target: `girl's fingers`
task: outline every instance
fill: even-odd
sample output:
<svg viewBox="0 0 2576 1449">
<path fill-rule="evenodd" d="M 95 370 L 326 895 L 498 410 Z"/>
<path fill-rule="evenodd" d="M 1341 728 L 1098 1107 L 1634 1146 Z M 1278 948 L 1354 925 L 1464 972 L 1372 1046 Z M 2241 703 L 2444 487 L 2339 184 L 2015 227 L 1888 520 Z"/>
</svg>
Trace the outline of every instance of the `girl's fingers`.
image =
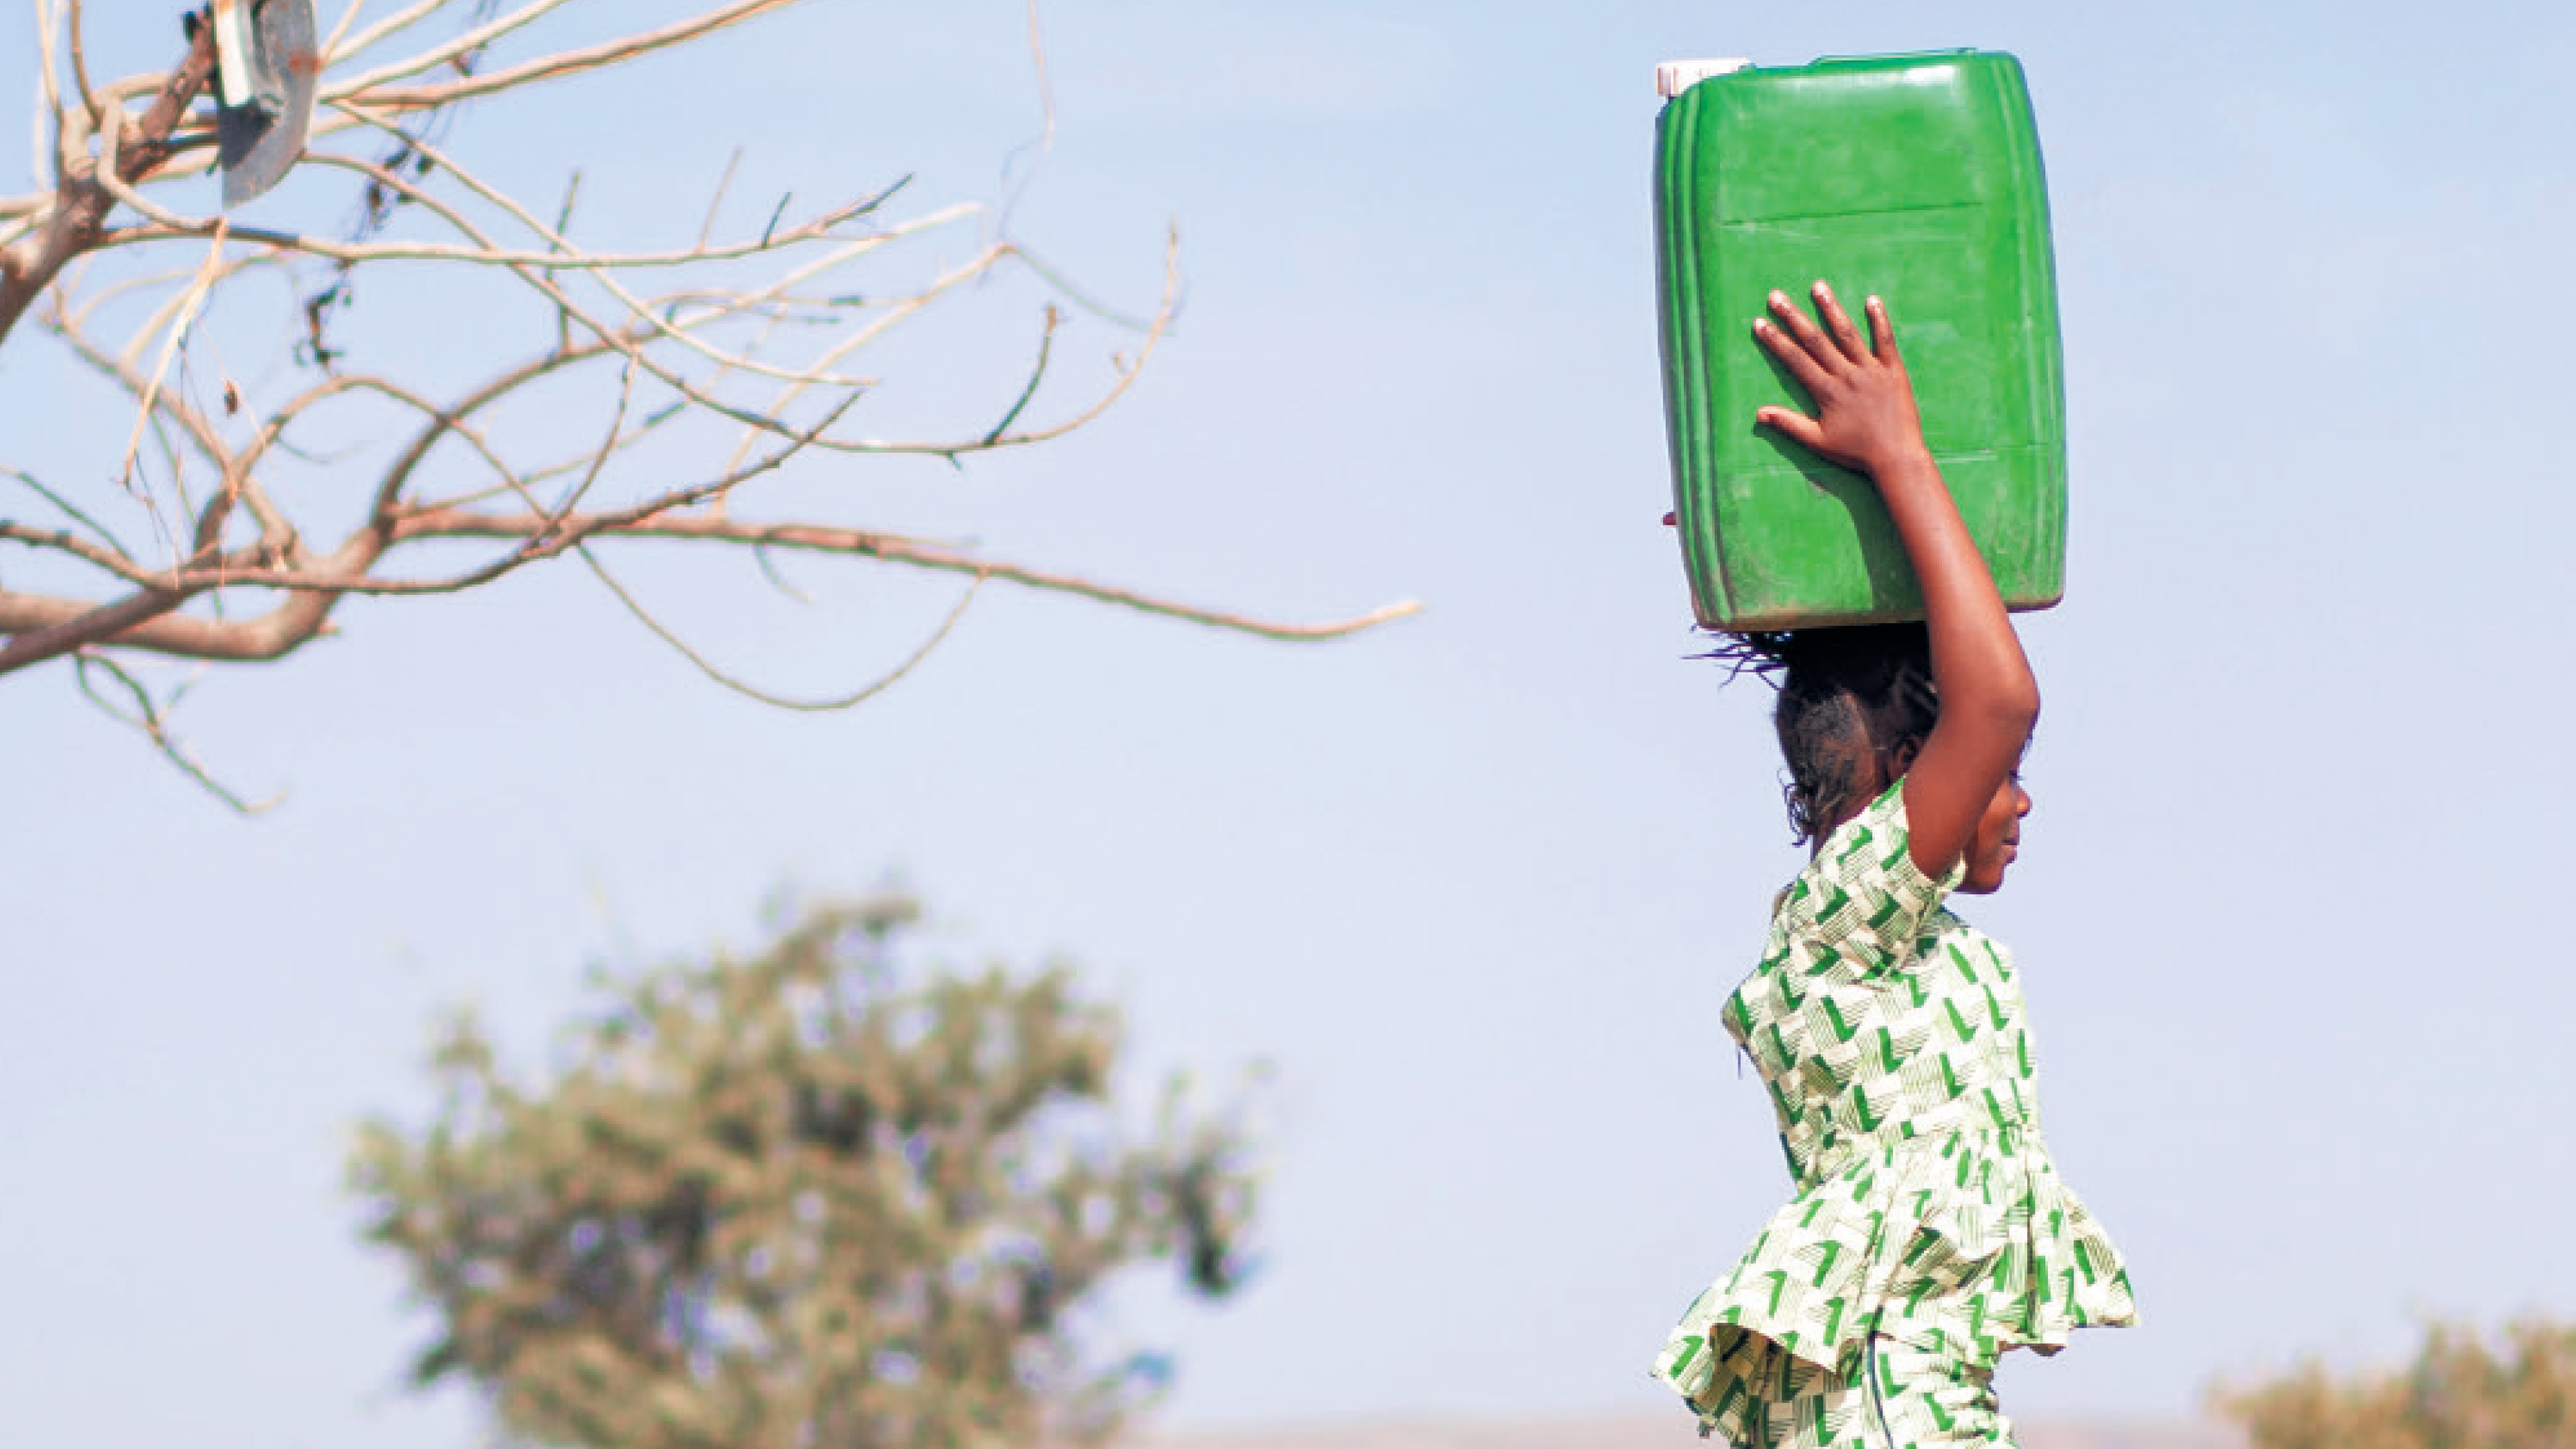
<svg viewBox="0 0 2576 1449">
<path fill-rule="evenodd" d="M 1822 431 L 1816 420 L 1791 410 L 1774 406 L 1768 406 L 1757 409 L 1756 424 L 1770 427 L 1797 443 L 1812 450 L 1818 449 L 1822 439 Z"/>
<path fill-rule="evenodd" d="M 1854 363 L 1867 362 L 1870 356 L 1853 321 L 1841 306 L 1827 283 L 1820 279 L 1813 285 L 1813 294 L 1828 331 L 1837 349 L 1844 358 Z"/>
<path fill-rule="evenodd" d="M 1883 300 L 1876 296 L 1870 296 L 1865 304 L 1871 327 L 1872 353 L 1883 364 L 1902 369 L 1902 362 L 1893 333 L 1892 323 Z"/>
<path fill-rule="evenodd" d="M 1758 318 L 1752 326 L 1757 341 L 1790 372 L 1793 377 L 1813 398 L 1825 388 L 1829 379 L 1814 355 L 1780 328 Z"/>
<path fill-rule="evenodd" d="M 1774 290 L 1769 297 L 1770 309 L 1782 327 L 1821 365 L 1829 367 L 1840 359 L 1839 350 L 1823 335 L 1800 307 L 1784 293 Z"/>
</svg>

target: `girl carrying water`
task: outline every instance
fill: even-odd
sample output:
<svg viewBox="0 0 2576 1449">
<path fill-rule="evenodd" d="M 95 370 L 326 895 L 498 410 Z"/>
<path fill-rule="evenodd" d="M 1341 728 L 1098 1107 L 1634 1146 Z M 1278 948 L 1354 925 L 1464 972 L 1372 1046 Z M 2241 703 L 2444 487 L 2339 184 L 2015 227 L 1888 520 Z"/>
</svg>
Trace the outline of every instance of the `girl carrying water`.
<svg viewBox="0 0 2576 1449">
<path fill-rule="evenodd" d="M 1733 1269 L 1694 1301 L 1656 1359 L 1654 1372 L 1684 1396 L 1708 1433 L 1757 1449 L 1908 1449 L 2010 1442 L 1990 1381 L 1998 1354 L 2017 1347 L 2053 1354 L 2076 1328 L 2134 1322 L 2128 1278 L 2115 1247 L 2053 1167 L 2040 1129 L 2032 1050 L 2013 964 L 2003 948 L 1943 906 L 1952 891 L 1983 895 L 2002 885 L 2031 804 L 2017 770 L 2040 705 L 2036 685 L 1993 581 L 1930 455 L 1884 303 L 1870 297 L 1866 341 L 1823 281 L 1813 291 L 1821 327 L 1779 291 L 1755 337 L 1810 395 L 1815 415 L 1764 407 L 1756 421 L 1875 482 L 1922 588 L 1927 623 L 1736 636 L 1714 656 L 1774 679 L 1791 820 L 1812 860 L 1777 898 L 1763 960 L 1723 1007 L 1725 1027 L 1756 1065 L 1773 1101 L 1794 1192 Z"/>
</svg>

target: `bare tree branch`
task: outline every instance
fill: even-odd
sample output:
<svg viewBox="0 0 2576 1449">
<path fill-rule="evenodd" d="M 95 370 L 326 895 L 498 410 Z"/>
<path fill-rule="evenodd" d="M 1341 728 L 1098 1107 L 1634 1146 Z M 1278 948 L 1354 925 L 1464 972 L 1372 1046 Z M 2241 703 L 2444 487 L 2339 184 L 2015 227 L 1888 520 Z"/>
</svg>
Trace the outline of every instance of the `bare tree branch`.
<svg viewBox="0 0 2576 1449">
<path fill-rule="evenodd" d="M 96 246 L 113 202 L 109 187 L 149 177 L 170 155 L 170 136 L 184 113 L 210 82 L 216 58 L 210 27 L 200 27 L 180 67 L 162 80 L 152 105 L 141 119 L 135 138 L 105 171 L 87 156 L 66 156 L 52 196 L 33 215 L 28 234 L 0 250 L 0 340 L 5 340 L 32 301 L 70 261 Z M 66 112 L 50 85 L 52 45 L 46 47 L 47 107 L 58 127 L 67 127 Z M 122 119 L 122 103 L 107 108 Z"/>
<path fill-rule="evenodd" d="M 841 228 L 872 213 L 891 195 L 891 191 L 850 202 L 810 221 L 743 241 L 718 245 L 701 242 L 688 248 L 629 254 L 595 254 L 564 250 L 515 250 L 493 246 L 415 242 L 345 243 L 307 234 L 256 227 L 230 226 L 229 236 L 238 243 L 350 263 L 406 260 L 560 271 L 605 271 L 679 268 L 788 250 L 808 242 L 841 236 Z M 116 228 L 101 235 L 98 250 L 192 237 L 210 237 L 228 229 L 223 218 L 189 218 L 169 212 L 170 220 Z M 316 152 L 305 156 L 304 164 L 340 167 L 391 182 L 392 178 L 370 163 L 334 153 Z M 872 249 L 921 229 L 919 222 L 869 235 Z"/>
<path fill-rule="evenodd" d="M 1029 178 L 1014 155 L 1000 211 L 970 202 L 894 215 L 903 182 L 791 215 L 795 192 L 781 196 L 758 231 L 715 239 L 744 154 L 735 150 L 685 245 L 604 246 L 572 234 L 579 169 L 542 212 L 440 138 L 452 109 L 475 99 L 548 87 L 737 28 L 802 0 L 723 0 L 671 24 L 637 27 L 605 0 L 405 0 L 380 15 L 347 0 L 323 45 L 322 104 L 299 175 L 346 186 L 356 220 L 338 233 L 242 215 L 194 215 L 187 191 L 217 164 L 209 111 L 215 30 L 198 23 L 176 69 L 97 84 L 89 69 L 83 0 L 38 0 L 37 193 L 0 198 L 0 341 L 55 347 L 131 413 L 74 465 L 0 456 L 0 546 L 39 564 L 0 587 L 0 678 L 68 657 L 79 688 L 235 808 L 258 808 L 215 782 L 177 743 L 168 722 L 185 688 L 158 697 L 120 657 L 148 654 L 228 664 L 276 660 L 329 633 L 343 600 L 457 594 L 571 554 L 649 630 L 716 682 L 784 709 L 851 708 L 911 673 L 991 581 L 1276 640 L 1337 638 L 1415 612 L 1405 603 L 1322 624 L 1285 621 L 1196 604 L 926 538 L 842 524 L 866 457 L 966 458 L 1065 438 L 1125 399 L 1170 333 L 1183 295 L 1174 233 L 1151 314 L 1133 318 L 1083 292 L 1009 234 L 1010 206 Z M 634 539 L 743 557 L 790 594 L 773 565 L 781 550 L 964 576 L 970 583 L 948 618 L 887 675 L 832 698 L 798 699 L 751 685 L 685 639 L 610 569 L 612 547 Z M 975 301 L 1034 294 L 1035 356 L 999 363 L 983 424 L 910 432 L 865 365 L 890 339 Z M 351 330 L 341 318 L 365 289 L 400 278 L 406 293 L 442 288 L 476 324 L 440 343 L 477 383 L 430 385 L 415 340 Z M 1123 332 L 1106 373 L 1068 381 L 1073 342 L 1106 326 Z M 1054 98 L 1034 2 L 1028 22 L 1044 128 L 1029 150 L 1042 161 L 1056 131 Z M 773 521 L 741 521 L 736 504 L 758 488 Z M 539 43 L 584 19 L 608 29 Z M 834 506 L 798 508 L 788 488 Z"/>
<path fill-rule="evenodd" d="M 453 82 L 407 88 L 394 88 L 388 83 L 433 69 L 527 24 L 571 0 L 533 0 L 527 6 L 466 35 L 405 60 L 324 88 L 321 98 L 326 102 L 356 99 L 375 107 L 421 109 L 516 89 L 624 62 L 688 42 L 802 1 L 798 0 L 741 0 L 706 11 L 686 21 L 587 48 L 565 51 L 507 70 Z"/>
<path fill-rule="evenodd" d="M 76 660 L 75 676 L 82 693 L 111 717 L 142 732 L 161 755 L 195 783 L 237 812 L 248 816 L 266 813 L 284 800 L 283 793 L 257 801 L 247 800 L 217 780 L 170 731 L 169 714 L 186 691 L 182 688 L 166 700 L 155 700 L 141 681 L 109 655 L 85 649 Z M 101 691 L 94 676 L 104 676 L 124 698 L 122 703 Z"/>
<path fill-rule="evenodd" d="M 714 542 L 861 557 L 900 565 L 1015 584 L 1038 591 L 1067 594 L 1142 612 L 1284 641 L 1311 641 L 1343 637 L 1420 612 L 1419 603 L 1397 603 L 1346 619 L 1312 624 L 1291 623 L 1182 603 L 1072 574 L 1015 564 L 901 535 L 803 524 L 758 524 L 697 517 L 654 517 L 614 528 L 616 537 Z M 396 526 L 400 538 L 522 538 L 534 536 L 550 522 L 540 517 L 451 512 L 414 514 Z M 575 516 L 553 525 L 562 531 L 587 537 L 596 531 L 585 517 Z"/>
<path fill-rule="evenodd" d="M 586 544 L 577 551 L 601 583 L 639 622 L 714 682 L 761 703 L 795 712 L 835 712 L 848 710 L 877 696 L 904 678 L 946 641 L 979 592 L 983 581 L 979 576 L 964 592 L 939 626 L 904 660 L 887 673 L 844 695 L 812 700 L 787 697 L 750 685 L 723 669 L 687 643 L 657 617 L 608 571 Z"/>
</svg>

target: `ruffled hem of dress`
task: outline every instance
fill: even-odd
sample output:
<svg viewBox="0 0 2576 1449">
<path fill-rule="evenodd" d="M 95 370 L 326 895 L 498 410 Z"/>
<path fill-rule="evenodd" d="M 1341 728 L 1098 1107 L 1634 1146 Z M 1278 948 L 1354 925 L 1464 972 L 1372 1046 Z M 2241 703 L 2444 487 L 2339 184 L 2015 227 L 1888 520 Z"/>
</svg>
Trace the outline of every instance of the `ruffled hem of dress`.
<svg viewBox="0 0 2576 1449">
<path fill-rule="evenodd" d="M 1757 1336 L 1820 1371 L 1846 1372 L 1873 1333 L 1931 1347 L 1965 1333 L 1984 1357 L 2021 1346 L 2054 1353 L 2081 1327 L 2134 1325 L 2136 1311 L 2119 1253 L 2073 1191 L 2060 1182 L 2043 1152 L 1982 1150 L 1964 1133 L 1945 1142 L 1920 1141 L 1867 1154 L 1779 1209 L 1735 1269 L 1700 1295 L 1672 1331 L 1652 1370 L 1711 1422 L 1725 1397 L 1757 1391 L 1724 1366 L 1739 1335 Z M 2024 1309 L 2018 1321 L 1987 1321 L 1981 1306 L 1997 1292 L 2018 1297 Z"/>
</svg>

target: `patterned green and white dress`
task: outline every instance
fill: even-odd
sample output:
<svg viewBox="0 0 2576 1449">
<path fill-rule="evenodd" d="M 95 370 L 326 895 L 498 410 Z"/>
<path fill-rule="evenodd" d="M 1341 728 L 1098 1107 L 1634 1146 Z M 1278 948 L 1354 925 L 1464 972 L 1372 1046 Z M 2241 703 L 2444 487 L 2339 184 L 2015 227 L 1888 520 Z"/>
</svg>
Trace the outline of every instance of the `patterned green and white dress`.
<svg viewBox="0 0 2576 1449">
<path fill-rule="evenodd" d="M 2041 1134 L 2032 1050 L 2016 975 L 2005 950 L 1940 904 L 1965 871 L 1934 882 L 1911 861 L 1901 782 L 1830 835 L 1812 862 L 1777 899 L 1764 959 L 1723 1008 L 1727 1031 L 1753 1059 L 1772 1097 L 1794 1192 L 1735 1268 L 1696 1299 L 1655 1360 L 1654 1372 L 1688 1399 L 1706 1433 L 1760 1449 L 2000 1443 L 2010 1428 L 1995 1410 L 1989 1375 L 1999 1352 L 2023 1346 L 2054 1353 L 2078 1326 L 2125 1326 L 2136 1321 L 2127 1274 L 2109 1237 L 2055 1172 Z"/>
</svg>

